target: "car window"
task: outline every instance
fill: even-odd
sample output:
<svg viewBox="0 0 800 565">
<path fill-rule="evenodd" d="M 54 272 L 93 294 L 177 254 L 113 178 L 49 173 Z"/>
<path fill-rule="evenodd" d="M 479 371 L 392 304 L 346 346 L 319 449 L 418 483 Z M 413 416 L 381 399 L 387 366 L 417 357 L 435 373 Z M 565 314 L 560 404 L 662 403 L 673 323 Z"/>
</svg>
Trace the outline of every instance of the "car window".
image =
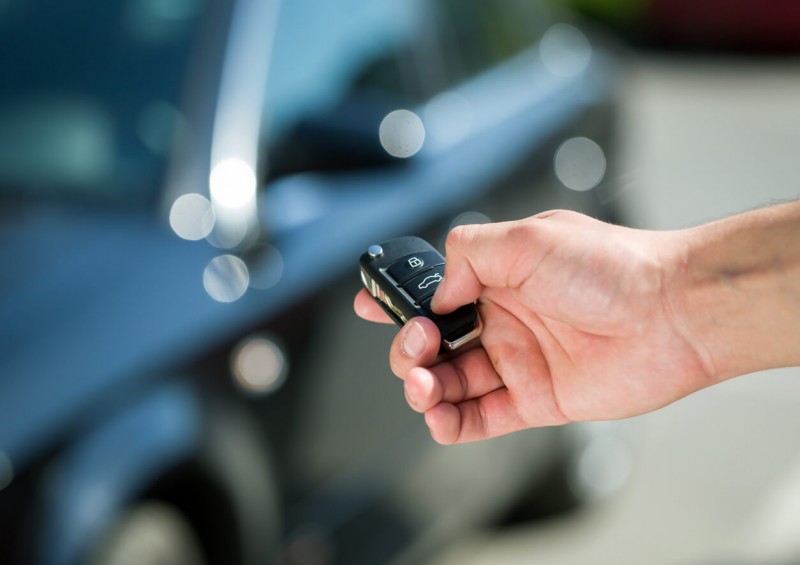
<svg viewBox="0 0 800 565">
<path fill-rule="evenodd" d="M 0 192 L 6 197 L 33 196 L 37 198 L 82 198 L 106 202 L 141 203 L 152 198 L 176 132 L 182 123 L 178 105 L 190 45 L 205 1 L 199 0 L 8 0 L 0 3 L 0 50 L 4 55 L 0 70 Z"/>
<path fill-rule="evenodd" d="M 188 124 L 180 109 L 190 59 L 202 37 L 201 26 L 214 0 L 7 0 L 0 2 L 0 51 L 6 55 L 0 69 L 0 197 L 91 201 L 126 206 L 155 202 L 163 186 L 163 178 L 175 141 Z M 266 34 L 275 29 L 264 110 L 260 118 L 265 146 L 275 144 L 300 123 L 320 113 L 328 112 L 358 92 L 377 94 L 376 112 L 421 102 L 502 61 L 533 43 L 554 20 L 543 3 L 517 0 L 294 0 L 281 2 L 276 26 L 265 25 Z M 298 166 L 314 168 L 319 159 Z M 355 105 L 363 108 L 365 98 L 360 97 Z"/>
<path fill-rule="evenodd" d="M 379 123 L 392 111 L 419 105 L 534 45 L 548 27 L 552 25 L 555 15 L 542 3 L 525 0 L 341 0 L 321 5 L 310 0 L 296 0 L 282 4 L 268 83 L 267 110 L 263 129 L 269 153 L 269 174 L 273 177 L 304 171 L 378 166 L 393 162 L 378 141 Z M 337 17 L 342 12 L 350 14 L 348 18 Z"/>
<path fill-rule="evenodd" d="M 354 87 L 381 89 L 394 92 L 397 98 L 415 102 L 423 100 L 508 58 L 534 43 L 553 22 L 553 15 L 543 4 L 526 0 L 343 0 L 321 3 L 310 0 L 295 0 L 282 4 L 278 23 L 268 86 L 268 110 L 266 120 L 272 134 L 278 135 L 301 117 L 336 102 Z"/>
<path fill-rule="evenodd" d="M 422 3 L 417 0 L 338 0 L 334 2 L 320 2 L 316 0 L 293 0 L 282 3 L 279 13 L 267 88 L 265 130 L 271 135 L 277 136 L 303 117 L 334 103 L 347 92 L 356 76 L 376 59 L 389 56 L 409 41 L 422 17 Z"/>
</svg>

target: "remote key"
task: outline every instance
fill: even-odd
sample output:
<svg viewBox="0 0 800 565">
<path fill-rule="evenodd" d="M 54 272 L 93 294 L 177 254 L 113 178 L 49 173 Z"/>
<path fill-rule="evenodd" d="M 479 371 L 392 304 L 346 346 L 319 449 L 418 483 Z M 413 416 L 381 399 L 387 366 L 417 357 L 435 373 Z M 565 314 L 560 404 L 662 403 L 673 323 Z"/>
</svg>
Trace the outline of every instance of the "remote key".
<svg viewBox="0 0 800 565">
<path fill-rule="evenodd" d="M 408 236 L 394 239 L 370 247 L 360 257 L 360 270 L 362 282 L 373 297 L 397 324 L 401 326 L 414 316 L 424 316 L 433 320 L 439 328 L 442 336 L 442 349 L 452 351 L 477 338 L 481 332 L 482 326 L 475 304 L 468 304 L 446 315 L 435 315 L 430 308 L 430 302 L 436 289 L 443 278 L 445 259 L 430 243 L 418 237 Z"/>
</svg>

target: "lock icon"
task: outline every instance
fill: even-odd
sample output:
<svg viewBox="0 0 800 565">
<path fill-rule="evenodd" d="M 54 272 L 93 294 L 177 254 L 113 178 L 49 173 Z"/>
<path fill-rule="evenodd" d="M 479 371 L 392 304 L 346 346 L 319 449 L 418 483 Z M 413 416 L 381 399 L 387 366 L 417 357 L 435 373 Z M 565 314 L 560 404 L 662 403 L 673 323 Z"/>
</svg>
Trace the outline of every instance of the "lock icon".
<svg viewBox="0 0 800 565">
<path fill-rule="evenodd" d="M 424 261 L 415 256 L 414 257 L 409 258 L 407 263 L 410 268 L 418 268 L 424 265 Z"/>
</svg>

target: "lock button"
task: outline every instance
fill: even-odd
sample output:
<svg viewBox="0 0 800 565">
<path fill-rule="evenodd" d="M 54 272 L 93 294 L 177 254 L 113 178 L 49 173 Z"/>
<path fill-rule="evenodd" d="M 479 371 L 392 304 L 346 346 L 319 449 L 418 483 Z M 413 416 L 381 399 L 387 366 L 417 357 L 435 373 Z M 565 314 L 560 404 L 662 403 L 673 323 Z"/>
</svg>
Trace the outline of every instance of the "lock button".
<svg viewBox="0 0 800 565">
<path fill-rule="evenodd" d="M 387 272 L 398 285 L 404 285 L 408 280 L 433 267 L 443 265 L 443 260 L 437 251 L 423 251 L 418 253 L 406 255 L 392 264 L 387 268 Z"/>
</svg>

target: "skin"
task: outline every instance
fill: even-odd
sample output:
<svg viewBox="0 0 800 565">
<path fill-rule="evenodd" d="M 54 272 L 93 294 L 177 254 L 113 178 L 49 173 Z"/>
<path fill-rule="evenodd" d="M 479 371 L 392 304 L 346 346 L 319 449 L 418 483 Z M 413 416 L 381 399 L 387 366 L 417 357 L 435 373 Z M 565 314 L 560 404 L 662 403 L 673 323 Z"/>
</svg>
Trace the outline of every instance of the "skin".
<svg viewBox="0 0 800 565">
<path fill-rule="evenodd" d="M 409 407 L 423 414 L 433 438 L 443 445 L 481 440 L 532 427 L 558 425 L 576 421 L 620 419 L 653 411 L 696 391 L 735 376 L 774 367 L 800 364 L 800 202 L 750 212 L 691 229 L 665 232 L 638 230 L 607 224 L 574 212 L 552 211 L 519 221 L 457 227 L 447 236 L 445 276 L 433 299 L 433 311 L 443 314 L 476 300 L 484 326 L 479 345 L 446 357 L 439 356 L 440 332 L 428 318 L 415 318 L 399 330 L 388 355 L 392 370 L 403 382 Z M 360 291 L 353 304 L 358 315 L 373 322 L 392 323 L 366 291 Z"/>
</svg>

